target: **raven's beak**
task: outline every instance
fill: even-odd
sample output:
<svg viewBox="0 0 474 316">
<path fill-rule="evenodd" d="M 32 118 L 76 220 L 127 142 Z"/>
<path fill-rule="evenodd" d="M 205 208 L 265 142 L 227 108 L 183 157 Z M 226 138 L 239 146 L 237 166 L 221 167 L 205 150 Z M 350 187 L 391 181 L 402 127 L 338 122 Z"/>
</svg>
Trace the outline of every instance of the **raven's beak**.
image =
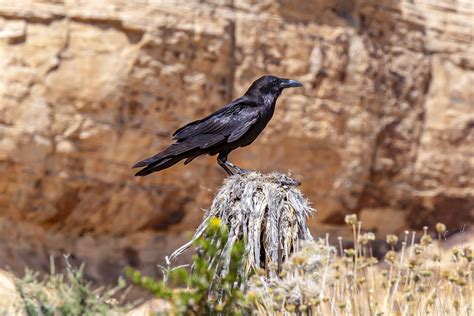
<svg viewBox="0 0 474 316">
<path fill-rule="evenodd" d="M 303 86 L 302 83 L 296 80 L 288 79 L 281 79 L 280 87 L 283 88 L 297 87 L 301 87 Z"/>
</svg>

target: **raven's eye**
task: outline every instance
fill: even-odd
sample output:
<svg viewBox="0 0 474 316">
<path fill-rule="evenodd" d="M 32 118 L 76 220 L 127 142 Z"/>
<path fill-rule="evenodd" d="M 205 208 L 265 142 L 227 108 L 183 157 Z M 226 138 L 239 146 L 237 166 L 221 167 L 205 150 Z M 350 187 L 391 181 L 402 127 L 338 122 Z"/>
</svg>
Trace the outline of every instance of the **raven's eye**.
<svg viewBox="0 0 474 316">
<path fill-rule="evenodd" d="M 278 80 L 277 79 L 273 79 L 272 82 L 272 84 L 277 84 L 278 82 Z"/>
</svg>

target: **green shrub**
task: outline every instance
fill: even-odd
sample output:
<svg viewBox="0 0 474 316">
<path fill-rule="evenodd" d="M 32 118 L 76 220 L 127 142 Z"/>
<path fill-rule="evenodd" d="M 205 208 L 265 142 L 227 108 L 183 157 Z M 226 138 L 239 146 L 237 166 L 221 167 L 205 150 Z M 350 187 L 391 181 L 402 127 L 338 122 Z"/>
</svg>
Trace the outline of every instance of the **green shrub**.
<svg viewBox="0 0 474 316">
<path fill-rule="evenodd" d="M 76 315 L 120 315 L 132 308 L 132 304 L 126 305 L 122 304 L 127 292 L 123 291 L 126 286 L 124 279 L 119 279 L 118 285 L 112 288 L 108 287 L 104 288 L 93 289 L 92 284 L 84 279 L 84 265 L 81 265 L 78 269 L 69 264 L 66 259 L 67 268 L 65 274 L 55 272 L 53 261 L 51 267 L 51 273 L 42 278 L 39 277 L 39 273 L 27 270 L 23 279 L 15 279 L 15 285 L 20 297 L 20 300 L 16 307 L 19 310 L 23 310 L 25 314 L 31 316 Z M 117 295 L 122 291 L 121 296 L 117 299 Z"/>
<path fill-rule="evenodd" d="M 198 251 L 193 257 L 192 269 L 182 266 L 172 269 L 164 269 L 164 280 L 156 280 L 150 277 L 144 276 L 138 271 L 131 268 L 126 268 L 126 273 L 131 279 L 133 283 L 149 291 L 158 298 L 163 299 L 171 303 L 170 313 L 181 315 L 211 315 L 219 313 L 237 315 L 244 314 L 247 309 L 247 304 L 243 293 L 245 284 L 240 270 L 244 249 L 242 241 L 237 241 L 233 244 L 228 265 L 223 263 L 220 257 L 223 245 L 226 245 L 229 234 L 227 227 L 221 224 L 219 219 L 213 218 L 208 226 L 205 234 L 193 242 Z"/>
</svg>

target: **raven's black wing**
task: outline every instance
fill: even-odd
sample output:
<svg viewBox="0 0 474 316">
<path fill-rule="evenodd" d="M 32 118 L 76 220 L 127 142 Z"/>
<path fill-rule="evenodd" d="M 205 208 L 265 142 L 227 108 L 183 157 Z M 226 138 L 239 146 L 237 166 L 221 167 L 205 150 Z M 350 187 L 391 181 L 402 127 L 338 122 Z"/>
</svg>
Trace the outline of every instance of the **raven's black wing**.
<svg viewBox="0 0 474 316">
<path fill-rule="evenodd" d="M 214 113 L 202 119 L 190 123 L 180 128 L 174 132 L 173 137 L 177 142 L 184 142 L 189 141 L 194 137 L 199 138 L 201 142 L 206 138 L 213 144 L 212 138 L 219 139 L 224 139 L 229 142 L 235 141 L 241 136 L 245 134 L 248 130 L 257 120 L 259 116 L 259 110 L 256 103 L 245 97 L 240 97 Z M 204 144 L 208 143 L 205 141 L 200 147 L 203 149 L 209 147 Z"/>
</svg>

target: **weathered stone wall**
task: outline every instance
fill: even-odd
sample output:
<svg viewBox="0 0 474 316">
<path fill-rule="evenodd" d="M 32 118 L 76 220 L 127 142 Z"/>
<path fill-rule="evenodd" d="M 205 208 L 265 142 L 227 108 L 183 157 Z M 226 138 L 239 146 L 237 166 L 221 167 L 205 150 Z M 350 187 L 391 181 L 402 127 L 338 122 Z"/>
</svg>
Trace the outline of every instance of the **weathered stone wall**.
<svg viewBox="0 0 474 316">
<path fill-rule="evenodd" d="M 172 0 L 163 1 L 4 0 L 0 2 L 0 239 L 0 264 L 20 270 L 26 265 L 47 269 L 49 254 L 71 253 L 80 261 L 86 260 L 88 276 L 98 280 L 113 280 L 126 263 L 152 273 L 156 263 L 190 236 L 189 231 L 195 228 L 225 175 L 212 157 L 202 158 L 144 178 L 134 178 L 130 165 L 168 145 L 172 131 L 189 121 L 204 116 L 244 92 L 251 81 L 266 72 L 303 81 L 305 88 L 286 91 L 279 100 L 274 118 L 256 143 L 231 155 L 233 163 L 264 172 L 290 170 L 319 212 L 311 222 L 316 234 L 320 223 L 340 226 L 346 213 L 358 212 L 367 227 L 382 233 L 444 221 L 450 228 L 474 223 L 474 92 L 473 5 L 471 1 L 319 0 L 288 1 Z"/>
</svg>

